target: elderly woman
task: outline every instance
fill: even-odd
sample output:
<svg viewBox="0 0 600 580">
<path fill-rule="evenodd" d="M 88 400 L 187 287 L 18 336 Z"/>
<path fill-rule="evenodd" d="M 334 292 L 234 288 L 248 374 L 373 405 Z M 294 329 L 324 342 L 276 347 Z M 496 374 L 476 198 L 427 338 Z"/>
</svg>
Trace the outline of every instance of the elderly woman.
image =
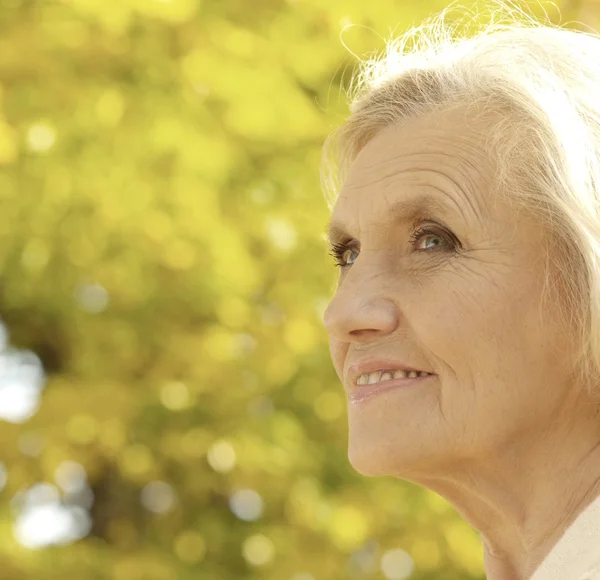
<svg viewBox="0 0 600 580">
<path fill-rule="evenodd" d="M 423 35 L 410 52 L 404 50 L 408 35 L 390 44 L 386 56 L 364 64 L 348 120 L 329 137 L 324 147 L 324 183 L 334 183 L 329 240 L 340 272 L 336 290 L 322 318 L 328 333 L 333 364 L 348 396 L 349 460 L 357 471 L 367 476 L 390 475 L 422 485 L 446 498 L 481 535 L 488 580 L 600 580 L 600 37 L 541 22 L 510 7 L 508 24 L 491 23 L 475 36 L 451 36 L 439 15 L 418 31 Z"/>
</svg>

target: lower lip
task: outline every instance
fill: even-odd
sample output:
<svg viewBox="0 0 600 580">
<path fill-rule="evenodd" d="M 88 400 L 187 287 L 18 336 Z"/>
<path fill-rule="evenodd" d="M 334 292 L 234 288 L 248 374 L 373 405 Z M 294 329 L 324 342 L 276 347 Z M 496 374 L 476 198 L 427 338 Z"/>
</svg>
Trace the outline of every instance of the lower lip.
<svg viewBox="0 0 600 580">
<path fill-rule="evenodd" d="M 348 400 L 354 404 L 362 403 L 379 395 L 395 389 L 401 389 L 416 386 L 435 376 L 436 375 L 429 375 L 417 377 L 396 379 L 370 385 L 363 385 L 356 387 L 353 391 L 348 394 Z"/>
</svg>

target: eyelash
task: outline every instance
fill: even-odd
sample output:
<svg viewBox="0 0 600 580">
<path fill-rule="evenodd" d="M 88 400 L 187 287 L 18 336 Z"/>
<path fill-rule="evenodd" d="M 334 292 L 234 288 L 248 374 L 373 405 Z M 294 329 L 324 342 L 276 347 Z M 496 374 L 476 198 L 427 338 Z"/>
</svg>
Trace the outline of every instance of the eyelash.
<svg viewBox="0 0 600 580">
<path fill-rule="evenodd" d="M 426 226 L 420 226 L 412 232 L 410 236 L 410 240 L 413 246 L 421 237 L 428 235 L 435 235 L 442 238 L 449 243 L 451 249 L 457 245 L 448 234 L 442 234 L 436 229 Z M 352 264 L 344 264 L 342 261 L 343 254 L 348 250 L 356 249 L 351 247 L 348 242 L 343 242 L 338 244 L 332 244 L 330 252 L 335 261 L 336 267 L 344 268 Z M 420 252 L 429 250 L 416 250 Z"/>
</svg>

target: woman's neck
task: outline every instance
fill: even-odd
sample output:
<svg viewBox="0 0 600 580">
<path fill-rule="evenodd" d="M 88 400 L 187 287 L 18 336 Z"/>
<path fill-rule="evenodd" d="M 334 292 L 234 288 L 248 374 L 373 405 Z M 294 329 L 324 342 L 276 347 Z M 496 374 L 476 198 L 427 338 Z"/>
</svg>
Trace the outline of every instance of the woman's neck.
<svg viewBox="0 0 600 580">
<path fill-rule="evenodd" d="M 482 461 L 466 460 L 441 467 L 437 476 L 410 477 L 411 481 L 424 486 L 439 494 L 452 504 L 468 523 L 481 533 L 487 580 L 525 580 L 530 578 L 578 515 L 600 494 L 600 421 L 594 409 L 588 406 L 589 416 L 550 425 L 547 432 L 516 438 L 520 443 L 508 443 L 502 452 L 495 452 Z"/>
</svg>

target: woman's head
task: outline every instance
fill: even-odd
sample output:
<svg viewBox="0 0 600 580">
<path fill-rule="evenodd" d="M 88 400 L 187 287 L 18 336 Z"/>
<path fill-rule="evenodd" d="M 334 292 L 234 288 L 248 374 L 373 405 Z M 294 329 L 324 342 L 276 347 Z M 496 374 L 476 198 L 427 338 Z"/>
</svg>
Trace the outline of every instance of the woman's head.
<svg viewBox="0 0 600 580">
<path fill-rule="evenodd" d="M 600 180 L 600 69 L 595 56 L 600 50 L 600 39 L 531 21 L 491 25 L 476 37 L 452 41 L 440 18 L 421 30 L 422 37 L 411 54 L 402 54 L 408 35 L 392 44 L 385 59 L 365 64 L 349 120 L 328 139 L 324 155 L 325 186 L 334 186 L 330 160 L 338 162 L 341 190 L 331 188 L 335 242 L 344 262 L 338 287 L 324 317 L 335 367 L 346 388 L 352 389 L 347 376 L 349 366 L 372 357 L 402 361 L 437 375 L 410 388 L 397 389 L 358 405 L 349 405 L 350 457 L 356 468 L 366 473 L 424 473 L 434 464 L 480 458 L 526 435 L 534 437 L 593 399 L 586 389 L 596 388 L 600 353 L 600 197 L 595 188 Z"/>
</svg>

